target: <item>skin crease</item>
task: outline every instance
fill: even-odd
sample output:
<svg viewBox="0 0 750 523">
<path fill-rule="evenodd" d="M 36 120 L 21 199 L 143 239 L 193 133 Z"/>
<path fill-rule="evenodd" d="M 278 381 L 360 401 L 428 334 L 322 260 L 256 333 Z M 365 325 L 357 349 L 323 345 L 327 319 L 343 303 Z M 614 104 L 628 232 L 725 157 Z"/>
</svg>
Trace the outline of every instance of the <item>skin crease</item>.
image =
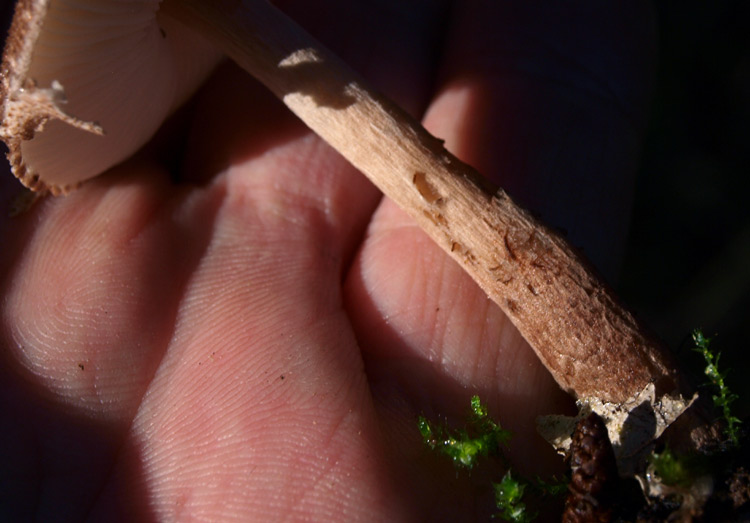
<svg viewBox="0 0 750 523">
<path fill-rule="evenodd" d="M 469 396 L 478 393 L 514 438 L 507 453 L 514 468 L 526 474 L 559 472 L 560 464 L 534 431 L 536 415 L 570 410 L 571 404 L 498 308 L 405 215 L 245 74 L 226 64 L 148 147 L 129 161 L 64 198 L 46 198 L 18 218 L 0 217 L 0 400 L 1 520 L 345 520 L 430 521 L 483 520 L 493 511 L 486 480 L 500 478 L 499 470 L 457 474 L 450 463 L 425 451 L 416 428 L 416 416 L 443 413 L 456 422 L 466 417 Z M 503 2 L 329 2 L 284 2 L 280 6 L 443 139 L 449 149 L 569 233 L 609 277 L 616 273 L 626 228 L 630 189 L 645 119 L 653 55 L 653 20 L 649 4 L 601 7 L 594 0 L 564 7 L 555 2 L 507 4 Z M 19 187 L 8 174 L 0 177 L 2 205 L 7 209 Z"/>
</svg>

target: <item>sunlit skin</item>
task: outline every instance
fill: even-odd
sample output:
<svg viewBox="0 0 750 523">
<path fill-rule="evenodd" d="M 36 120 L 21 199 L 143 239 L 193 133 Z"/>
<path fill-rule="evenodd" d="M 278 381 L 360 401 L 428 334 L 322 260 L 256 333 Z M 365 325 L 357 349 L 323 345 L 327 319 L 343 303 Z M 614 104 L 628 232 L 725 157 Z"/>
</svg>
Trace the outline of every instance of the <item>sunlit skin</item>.
<svg viewBox="0 0 750 523">
<path fill-rule="evenodd" d="M 533 429 L 536 415 L 570 410 L 572 405 L 496 305 L 395 206 L 249 77 L 226 63 L 146 149 L 65 198 L 46 198 L 18 218 L 0 217 L 0 403 L 2 407 L 0 516 L 47 521 L 171 519 L 242 520 L 469 520 L 487 516 L 493 509 L 480 475 L 456 474 L 448 461 L 425 450 L 416 425 L 419 414 L 463 419 L 473 394 L 478 394 L 496 419 L 515 434 L 507 453 L 514 469 L 526 474 L 559 472 L 561 464 Z M 557 226 L 564 227 L 610 279 L 617 271 L 628 218 L 629 196 L 645 119 L 652 62 L 653 19 L 647 5 L 605 6 L 595 1 L 543 8 L 492 2 L 410 2 L 330 2 L 282 2 L 281 7 L 445 141 L 448 148 Z M 0 179 L 2 208 L 8 209 L 20 186 L 5 172 Z"/>
</svg>

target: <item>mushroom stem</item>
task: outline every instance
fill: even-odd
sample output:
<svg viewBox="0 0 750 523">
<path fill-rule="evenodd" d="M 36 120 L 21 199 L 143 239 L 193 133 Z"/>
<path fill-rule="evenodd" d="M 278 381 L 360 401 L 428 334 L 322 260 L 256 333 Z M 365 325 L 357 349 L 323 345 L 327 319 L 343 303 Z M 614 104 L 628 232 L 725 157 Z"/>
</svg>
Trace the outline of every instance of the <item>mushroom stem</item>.
<svg viewBox="0 0 750 523">
<path fill-rule="evenodd" d="M 531 346 L 562 388 L 580 398 L 595 398 L 620 405 L 654 383 L 658 395 L 675 393 L 679 385 L 676 367 L 662 347 L 647 334 L 582 258 L 559 234 L 539 222 L 512 200 L 503 190 L 491 186 L 480 174 L 445 150 L 442 143 L 392 102 L 370 89 L 356 73 L 265 0 L 227 1 L 189 0 L 164 0 L 162 8 L 169 15 L 199 31 L 272 91 L 299 117 L 415 219 L 422 229 L 470 274 L 491 299 L 501 307 Z"/>
</svg>

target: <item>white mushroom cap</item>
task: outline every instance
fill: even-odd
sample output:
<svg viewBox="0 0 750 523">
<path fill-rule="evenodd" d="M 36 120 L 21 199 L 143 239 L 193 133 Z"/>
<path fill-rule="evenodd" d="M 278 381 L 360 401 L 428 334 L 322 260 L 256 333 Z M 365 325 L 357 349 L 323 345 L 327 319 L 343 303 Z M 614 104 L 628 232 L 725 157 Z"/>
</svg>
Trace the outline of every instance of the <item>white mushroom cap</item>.
<svg viewBox="0 0 750 523">
<path fill-rule="evenodd" d="M 151 138 L 167 116 L 193 92 L 220 58 L 220 54 L 196 33 L 157 13 L 161 0 L 19 0 L 3 57 L 0 94 L 2 98 L 0 136 L 9 148 L 9 158 L 14 174 L 31 189 L 62 193 L 124 160 Z"/>
</svg>

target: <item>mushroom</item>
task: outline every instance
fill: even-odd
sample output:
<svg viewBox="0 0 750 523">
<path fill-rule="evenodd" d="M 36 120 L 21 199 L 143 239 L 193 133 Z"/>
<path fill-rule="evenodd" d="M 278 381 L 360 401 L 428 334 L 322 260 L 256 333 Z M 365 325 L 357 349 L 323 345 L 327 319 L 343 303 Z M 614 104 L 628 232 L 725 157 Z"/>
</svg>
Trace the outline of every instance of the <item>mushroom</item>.
<svg viewBox="0 0 750 523">
<path fill-rule="evenodd" d="M 171 111 L 181 104 L 206 76 L 220 55 L 194 32 L 157 13 L 159 0 L 139 0 L 124 2 L 73 2 L 42 0 L 19 0 L 5 50 L 0 91 L 3 101 L 0 135 L 8 146 L 12 171 L 26 185 L 35 190 L 47 190 L 55 194 L 63 193 L 125 159 L 149 139 Z"/>
<path fill-rule="evenodd" d="M 218 59 L 204 38 L 271 89 L 289 108 L 407 212 L 454 259 L 506 313 L 560 385 L 607 420 L 609 433 L 616 436 L 627 416 L 638 407 L 657 419 L 657 430 L 644 437 L 653 439 L 690 405 L 681 395 L 687 391 L 674 361 L 657 341 L 650 337 L 581 256 L 560 235 L 517 205 L 503 190 L 490 185 L 481 175 L 448 152 L 442 143 L 396 105 L 371 89 L 356 73 L 265 0 L 132 0 L 126 3 L 101 0 L 76 1 L 20 0 L 3 60 L 1 136 L 10 149 L 9 158 L 16 176 L 31 189 L 62 193 L 129 156 L 152 135 L 166 115 L 187 97 Z M 126 26 L 121 10 L 133 11 Z M 109 38 L 114 33 L 122 43 Z"/>
</svg>

